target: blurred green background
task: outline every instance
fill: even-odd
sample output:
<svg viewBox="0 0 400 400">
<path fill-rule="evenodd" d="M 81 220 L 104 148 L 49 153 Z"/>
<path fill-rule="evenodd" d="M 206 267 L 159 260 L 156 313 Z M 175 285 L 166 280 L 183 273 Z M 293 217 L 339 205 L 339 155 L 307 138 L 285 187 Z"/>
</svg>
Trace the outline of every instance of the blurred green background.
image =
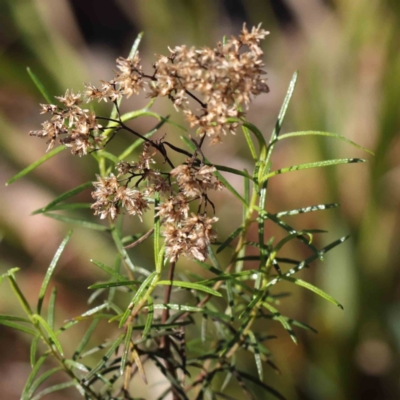
<svg viewBox="0 0 400 400">
<path fill-rule="evenodd" d="M 300 333 L 300 345 L 294 346 L 278 326 L 279 339 L 269 344 L 283 375 L 266 374 L 265 380 L 291 399 L 339 400 L 352 399 L 381 400 L 400 399 L 400 267 L 399 226 L 400 222 L 400 2 L 396 0 L 143 0 L 0 0 L 0 187 L 1 273 L 13 266 L 21 267 L 18 279 L 32 303 L 36 299 L 44 272 L 67 229 L 62 223 L 31 213 L 61 193 L 93 178 L 95 165 L 89 157 L 80 159 L 65 152 L 7 188 L 3 184 L 17 172 L 42 156 L 45 150 L 44 142 L 28 136 L 27 131 L 40 128 L 39 103 L 43 101 L 26 72 L 27 65 L 36 73 L 54 96 L 63 94 L 66 88 L 82 90 L 82 82 L 97 84 L 99 79 L 111 79 L 116 57 L 127 54 L 138 31 L 146 34 L 139 50 L 149 70 L 155 54 L 167 53 L 167 46 L 181 45 L 213 46 L 223 35 L 238 34 L 244 21 L 250 27 L 261 22 L 271 33 L 264 42 L 265 62 L 271 91 L 254 102 L 247 118 L 269 136 L 292 74 L 296 70 L 300 71 L 299 82 L 282 131 L 323 130 L 341 134 L 376 152 L 373 158 L 347 145 L 327 139 L 296 139 L 278 146 L 274 160 L 277 167 L 326 158 L 362 156 L 368 159 L 368 163 L 315 171 L 295 172 L 271 182 L 269 210 L 274 211 L 327 202 L 341 202 L 341 209 L 311 214 L 290 221 L 298 227 L 316 227 L 330 230 L 327 241 L 351 233 L 351 239 L 328 255 L 324 264 L 315 265 L 302 275 L 337 298 L 345 307 L 344 312 L 305 291 L 295 291 L 293 298 L 284 300 L 284 313 L 314 326 L 320 334 Z M 89 284 L 99 277 L 99 272 L 87 261 L 92 257 L 111 263 L 115 251 L 105 235 L 76 228 L 71 243 L 61 259 L 54 281 L 59 290 L 58 319 L 62 321 L 85 311 Z M 7 328 L 0 326 L 0 386 L 3 399 L 18 399 L 29 370 L 29 340 Z M 210 159 L 240 168 L 252 166 L 239 134 L 226 138 L 223 145 L 207 149 Z M 233 199 L 218 197 L 221 237 L 234 229 L 235 209 L 222 206 Z M 18 306 L 5 281 L 0 290 L 0 313 L 21 313 Z M 124 107 L 139 108 L 145 104 L 145 99 L 133 99 Z M 135 123 L 138 130 L 145 131 L 154 122 L 145 120 Z M 75 398 L 75 391 L 50 397 L 54 399 Z M 90 190 L 77 196 L 77 201 L 90 201 Z M 129 137 L 123 137 L 112 145 L 122 147 L 129 143 Z M 164 114 L 171 112 L 171 106 L 159 105 L 155 109 Z M 78 330 L 67 338 L 73 342 L 82 332 Z M 134 221 L 132 231 L 143 229 Z M 255 366 L 248 360 L 248 368 L 255 372 Z M 146 253 L 138 256 L 146 264 Z M 173 119 L 180 122 L 181 116 L 174 114 Z"/>
</svg>

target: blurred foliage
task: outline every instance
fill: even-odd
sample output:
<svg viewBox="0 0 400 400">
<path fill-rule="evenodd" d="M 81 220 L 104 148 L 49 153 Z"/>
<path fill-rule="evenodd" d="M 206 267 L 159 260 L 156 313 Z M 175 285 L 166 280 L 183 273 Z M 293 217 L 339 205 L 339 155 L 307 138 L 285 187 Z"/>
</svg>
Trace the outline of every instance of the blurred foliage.
<svg viewBox="0 0 400 400">
<path fill-rule="evenodd" d="M 283 334 L 275 343 L 274 351 L 282 376 L 265 376 L 290 399 L 396 399 L 400 397 L 399 375 L 400 319 L 399 278 L 400 156 L 400 53 L 398 49 L 400 3 L 396 0 L 306 0 L 164 1 L 117 0 L 106 2 L 57 0 L 57 8 L 51 0 L 5 0 L 0 3 L 0 99 L 2 131 L 0 138 L 0 184 L 44 154 L 44 144 L 27 137 L 27 132 L 40 124 L 37 102 L 43 101 L 26 72 L 27 65 L 49 87 L 52 95 L 62 94 L 67 87 L 80 90 L 82 81 L 94 82 L 110 73 L 117 55 L 126 55 L 138 31 L 145 31 L 141 53 L 150 64 L 154 53 L 165 52 L 166 46 L 183 44 L 211 45 L 226 32 L 237 33 L 245 20 L 249 27 L 260 22 L 272 33 L 264 45 L 271 93 L 257 100 L 247 118 L 264 131 L 271 131 L 293 70 L 300 70 L 299 85 L 282 132 L 309 129 L 339 133 L 374 151 L 376 155 L 366 164 L 352 168 L 342 167 L 313 172 L 312 179 L 300 180 L 302 172 L 280 177 L 271 186 L 270 211 L 297 208 L 310 204 L 338 201 L 342 207 L 328 212 L 329 218 L 309 214 L 303 216 L 303 225 L 329 228 L 329 240 L 350 232 L 351 238 L 319 267 L 305 272 L 306 276 L 345 305 L 344 313 L 327 303 L 301 291 L 293 293 L 296 301 L 282 301 L 286 313 L 315 327 L 320 334 L 304 334 L 296 348 Z M 1 253 L 0 273 L 13 266 L 21 267 L 20 284 L 36 297 L 49 261 L 66 231 L 66 227 L 56 221 L 29 215 L 62 192 L 92 179 L 93 170 L 87 161 L 61 154 L 26 178 L 1 191 L 0 205 Z M 56 316 L 60 322 L 85 310 L 86 288 L 98 272 L 87 261 L 93 255 L 111 263 L 111 245 L 100 235 L 77 229 L 55 277 L 62 313 Z M 16 399 L 29 372 L 29 348 L 23 336 L 0 327 L 0 384 L 4 398 Z M 274 156 L 277 167 L 296 164 L 309 160 L 349 156 L 346 145 L 319 138 L 281 144 Z M 239 169 L 248 165 L 248 156 L 242 152 L 243 139 L 239 135 L 225 143 L 235 155 L 228 163 Z M 0 293 L 0 314 L 18 312 L 4 284 Z M 235 228 L 235 210 L 225 207 L 220 218 L 231 222 L 222 228 L 225 234 Z M 210 160 L 226 161 L 218 150 L 210 149 Z M 77 195 L 77 201 L 90 201 L 89 191 Z M 250 360 L 242 359 L 242 367 L 255 368 Z M 124 148 L 128 142 L 126 137 L 114 145 Z M 71 331 L 71 342 L 81 336 Z M 137 391 L 145 395 L 147 389 L 140 387 Z M 157 110 L 165 114 L 172 110 Z"/>
</svg>

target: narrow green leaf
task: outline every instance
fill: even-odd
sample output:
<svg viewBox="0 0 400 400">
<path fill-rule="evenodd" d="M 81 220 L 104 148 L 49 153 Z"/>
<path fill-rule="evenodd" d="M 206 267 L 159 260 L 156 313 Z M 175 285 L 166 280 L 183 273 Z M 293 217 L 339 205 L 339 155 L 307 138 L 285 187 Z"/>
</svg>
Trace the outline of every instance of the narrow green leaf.
<svg viewBox="0 0 400 400">
<path fill-rule="evenodd" d="M 57 349 L 59 353 L 63 356 L 63 352 L 62 347 L 56 336 L 55 332 L 51 329 L 47 322 L 38 314 L 35 314 L 32 316 L 32 320 L 40 324 L 46 332 L 53 343 Z"/>
<path fill-rule="evenodd" d="M 76 360 L 82 352 L 82 351 L 88 343 L 99 323 L 100 319 L 101 318 L 97 318 L 93 320 L 88 329 L 83 336 L 75 351 L 73 356 L 72 357 L 73 360 Z"/>
<path fill-rule="evenodd" d="M 163 281 L 158 281 L 157 285 L 170 285 L 185 289 L 188 289 L 202 291 L 215 296 L 218 297 L 223 297 L 220 293 L 213 289 L 203 285 L 196 283 L 182 281 L 178 281 L 162 280 Z"/>
<path fill-rule="evenodd" d="M 49 302 L 48 310 L 47 321 L 51 329 L 54 330 L 55 310 L 55 301 L 56 303 L 57 290 L 55 286 L 52 290 L 52 291 Z"/>
<path fill-rule="evenodd" d="M 0 325 L 8 326 L 9 327 L 13 329 L 18 330 L 24 333 L 27 333 L 33 336 L 34 336 L 38 333 L 37 332 L 21 324 L 14 322 L 10 320 L 0 319 Z"/>
<path fill-rule="evenodd" d="M 21 317 L 15 316 L 10 315 L 0 314 L 0 321 L 16 321 L 30 323 L 32 322 L 29 319 Z"/>
<path fill-rule="evenodd" d="M 10 270 L 6 273 L 12 288 L 20 303 L 25 312 L 28 316 L 32 316 L 32 311 L 25 297 L 19 287 L 12 272 Z M 15 269 L 11 270 L 15 272 Z"/>
<path fill-rule="evenodd" d="M 110 282 L 92 285 L 88 287 L 91 289 L 104 288 L 118 286 L 117 283 L 120 282 L 124 285 L 127 284 L 136 284 L 136 281 L 129 281 L 122 275 L 116 271 L 112 268 L 99 261 L 92 259 L 89 261 L 106 272 L 119 282 Z"/>
<path fill-rule="evenodd" d="M 279 218 L 283 216 L 291 216 L 299 214 L 312 212 L 326 210 L 328 209 L 340 207 L 340 203 L 332 203 L 328 204 L 322 204 L 310 206 L 292 210 L 279 212 L 274 215 L 278 218 Z"/>
<path fill-rule="evenodd" d="M 77 218 L 69 217 L 63 215 L 50 213 L 44 213 L 45 216 L 48 217 L 61 221 L 65 223 L 68 223 L 80 226 L 84 228 L 101 231 L 108 231 L 109 229 L 108 227 L 95 223 L 83 220 Z"/>
<path fill-rule="evenodd" d="M 207 162 L 207 163 L 205 164 L 214 166 L 218 171 L 223 171 L 227 172 L 240 176 L 242 176 L 249 179 L 253 181 L 254 179 L 252 176 L 247 173 L 240 170 L 235 169 L 230 167 L 225 166 L 216 164 L 211 164 Z"/>
<path fill-rule="evenodd" d="M 28 174 L 42 164 L 57 154 L 64 150 L 65 146 L 60 146 L 50 151 L 45 155 L 12 177 L 12 178 L 7 181 L 6 186 L 7 186 L 11 184 L 17 180 L 23 177 Z"/>
<path fill-rule="evenodd" d="M 203 313 L 204 309 L 199 307 L 183 305 L 181 304 L 175 304 L 170 303 L 166 304 L 154 304 L 153 307 L 155 309 L 165 309 L 178 311 L 191 312 L 199 312 Z"/>
<path fill-rule="evenodd" d="M 28 68 L 27 66 L 27 71 L 29 75 L 33 82 L 44 98 L 48 104 L 52 104 L 51 98 L 49 94 L 47 92 L 44 86 L 38 78 L 32 71 L 29 66 Z"/>
<path fill-rule="evenodd" d="M 58 262 L 72 234 L 72 231 L 69 231 L 57 250 L 46 272 L 39 294 L 38 302 L 37 307 L 37 313 L 40 315 L 43 302 L 46 291 L 53 273 Z"/>
<path fill-rule="evenodd" d="M 40 338 L 39 334 L 38 336 L 37 334 L 33 339 L 31 343 L 30 350 L 30 363 L 32 368 L 33 368 L 36 362 L 36 359 L 37 345 Z"/>
<path fill-rule="evenodd" d="M 290 172 L 295 171 L 307 169 L 325 167 L 335 165 L 354 163 L 362 163 L 367 160 L 355 158 L 350 158 L 348 159 L 336 159 L 328 160 L 317 162 L 303 164 L 295 165 L 288 167 L 279 169 L 271 172 L 261 179 L 265 181 L 271 178 L 271 177 Z"/>
<path fill-rule="evenodd" d="M 283 279 L 305 288 L 315 293 L 321 297 L 325 299 L 342 309 L 344 309 L 342 305 L 331 296 L 322 290 L 307 282 L 297 278 L 282 276 Z"/>
<path fill-rule="evenodd" d="M 142 295 L 144 294 L 148 287 L 153 285 L 155 281 L 159 278 L 159 274 L 157 271 L 153 271 L 142 283 L 138 290 L 136 292 L 131 302 L 126 310 L 120 320 L 119 327 L 122 327 L 128 318 L 133 308 L 138 302 L 141 298 L 142 300 Z"/>
<path fill-rule="evenodd" d="M 255 361 L 259 378 L 260 381 L 263 381 L 264 377 L 263 376 L 263 367 L 259 348 L 257 339 L 252 331 L 248 331 L 248 335 L 250 342 L 254 349 L 254 353 Z"/>
<path fill-rule="evenodd" d="M 148 334 L 149 333 L 153 323 L 154 315 L 154 305 L 153 300 L 151 296 L 149 296 L 147 300 L 147 304 L 148 304 L 147 308 L 148 312 L 146 319 L 145 325 L 144 329 L 142 333 L 142 337 L 145 338 Z"/>
<path fill-rule="evenodd" d="M 139 273 L 145 276 L 147 276 L 151 273 L 145 269 L 141 267 L 135 266 L 131 260 L 126 249 L 124 247 L 123 243 L 122 243 L 120 235 L 115 227 L 114 226 L 111 230 L 111 234 L 115 244 L 122 259 L 130 270 L 136 273 Z"/>
<path fill-rule="evenodd" d="M 131 353 L 131 344 L 133 325 L 131 324 L 130 323 L 126 331 L 124 342 L 124 351 L 121 359 L 120 370 L 120 375 L 124 375 L 126 365 L 129 361 L 129 360 Z"/>
<path fill-rule="evenodd" d="M 270 386 L 265 384 L 264 382 L 257 379 L 251 375 L 243 371 L 237 369 L 237 373 L 243 378 L 252 382 L 258 386 L 259 386 L 269 393 L 270 393 L 278 399 L 281 400 L 285 400 L 287 399 L 276 390 Z"/>
<path fill-rule="evenodd" d="M 83 209 L 90 209 L 92 205 L 92 203 L 66 203 L 64 204 L 58 204 L 52 207 L 50 211 L 62 211 L 64 210 L 71 211 Z M 31 214 L 36 214 L 40 213 L 40 210 L 36 210 Z"/>
<path fill-rule="evenodd" d="M 257 153 L 250 135 L 249 130 L 246 126 L 242 125 L 242 129 L 251 154 L 254 161 L 256 161 L 259 159 L 257 155 Z"/>
<path fill-rule="evenodd" d="M 54 385 L 43 390 L 36 395 L 30 400 L 38 400 L 51 393 L 52 393 L 71 387 L 75 386 L 80 387 L 79 383 L 74 381 L 70 381 L 68 382 L 63 383 L 55 385 Z"/>
<path fill-rule="evenodd" d="M 84 383 L 86 383 L 96 374 L 103 368 L 109 359 L 114 353 L 119 346 L 123 341 L 125 337 L 125 333 L 122 333 L 112 342 L 109 349 L 106 353 L 101 359 L 99 363 L 86 375 L 84 379 Z"/>
<path fill-rule="evenodd" d="M 30 374 L 29 375 L 23 390 L 22 393 L 21 399 L 23 400 L 27 400 L 29 399 L 28 394 L 30 388 L 34 381 L 34 380 L 40 369 L 40 368 L 46 359 L 48 355 L 44 353 L 37 361 L 32 368 L 32 370 Z"/>
<path fill-rule="evenodd" d="M 89 372 L 89 368 L 83 364 L 71 359 L 67 359 L 63 362 L 67 365 L 73 368 L 74 369 L 84 372 Z"/>
<path fill-rule="evenodd" d="M 330 137 L 344 141 L 359 149 L 364 151 L 372 155 L 374 155 L 374 153 L 366 148 L 352 141 L 344 136 L 341 135 L 328 132 L 318 131 L 302 131 L 298 132 L 294 132 L 281 135 L 277 140 L 282 140 L 293 137 L 302 136 L 310 136 L 312 135 L 317 136 L 321 136 Z"/>
<path fill-rule="evenodd" d="M 54 208 L 54 206 L 71 197 L 79 193 L 88 188 L 93 186 L 92 182 L 87 182 L 83 184 L 62 194 L 52 201 L 49 204 L 42 208 L 34 211 L 33 210 L 32 215 L 43 213 Z"/>
<path fill-rule="evenodd" d="M 60 371 L 61 371 L 65 370 L 61 367 L 55 367 L 43 373 L 31 386 L 28 392 L 27 397 L 29 399 L 31 399 L 36 390 L 38 389 L 41 384 L 51 376 Z"/>
<path fill-rule="evenodd" d="M 294 332 L 292 328 L 285 317 L 275 308 L 270 304 L 268 302 L 264 302 L 262 303 L 265 308 L 272 313 L 272 318 L 278 320 L 289 334 L 292 340 L 296 345 L 297 343 L 297 339 Z"/>
<path fill-rule="evenodd" d="M 122 286 L 139 285 L 143 282 L 134 280 L 131 281 L 129 280 L 126 281 L 109 282 L 101 283 L 94 284 L 88 287 L 88 289 L 92 289 L 109 288 L 119 287 Z"/>
<path fill-rule="evenodd" d="M 120 161 L 117 156 L 102 149 L 100 150 L 98 150 L 97 154 L 92 152 L 91 154 L 97 159 L 96 157 L 103 157 L 111 161 L 115 164 L 116 164 Z"/>
<path fill-rule="evenodd" d="M 298 72 L 296 71 L 293 75 L 288 88 L 286 95 L 279 113 L 278 116 L 276 124 L 270 140 L 270 144 L 274 141 L 276 140 L 279 135 L 286 113 L 289 104 L 295 88 L 298 76 Z"/>
<path fill-rule="evenodd" d="M 227 247 L 243 230 L 243 226 L 240 226 L 231 233 L 228 237 L 218 248 L 216 252 L 217 254 L 219 253 Z"/>
</svg>

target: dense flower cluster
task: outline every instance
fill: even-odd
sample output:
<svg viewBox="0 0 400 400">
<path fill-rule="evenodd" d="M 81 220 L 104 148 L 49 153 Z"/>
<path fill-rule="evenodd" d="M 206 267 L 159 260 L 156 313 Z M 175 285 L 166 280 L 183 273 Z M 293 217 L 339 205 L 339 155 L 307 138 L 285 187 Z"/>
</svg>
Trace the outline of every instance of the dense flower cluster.
<svg viewBox="0 0 400 400">
<path fill-rule="evenodd" d="M 86 109 L 82 109 L 79 105 L 82 101 L 81 94 L 75 94 L 71 91 L 67 90 L 64 96 L 56 97 L 66 108 L 62 108 L 51 104 L 41 104 L 42 114 L 49 113 L 53 116 L 49 121 L 45 121 L 42 125 L 43 129 L 36 131 L 31 131 L 29 135 L 47 139 L 48 146 L 47 151 L 53 148 L 58 137 L 60 143 L 71 148 L 71 152 L 80 156 L 87 154 L 89 150 L 98 148 L 99 145 L 104 139 L 101 133 L 102 126 L 97 122 L 95 114 Z"/>
<path fill-rule="evenodd" d="M 171 261 L 176 261 L 182 254 L 203 261 L 207 256 L 208 246 L 217 237 L 212 226 L 219 218 L 207 216 L 208 204 L 216 211 L 207 193 L 211 190 L 221 190 L 224 185 L 215 177 L 216 168 L 205 164 L 201 147 L 206 137 L 211 137 L 211 144 L 220 141 L 222 135 L 235 130 L 253 97 L 269 91 L 264 75 L 260 42 L 268 33 L 259 26 L 249 31 L 244 24 L 240 35 L 223 41 L 214 49 L 208 48 L 197 49 L 178 46 L 170 50 L 169 56 L 159 56 L 154 65 L 153 74 L 148 75 L 143 72 L 138 52 L 131 58 L 117 58 L 117 74 L 109 81 L 102 81 L 99 88 L 87 83 L 83 94 L 67 91 L 64 96 L 56 97 L 62 106 L 50 104 L 42 105 L 42 113 L 51 114 L 51 119 L 43 123 L 43 129 L 29 132 L 31 135 L 47 139 L 49 151 L 57 141 L 71 149 L 72 153 L 80 156 L 102 148 L 113 136 L 105 137 L 106 127 L 98 123 L 99 119 L 113 123 L 113 127 L 107 133 L 126 130 L 144 141 L 143 151 L 136 161 L 130 162 L 123 161 L 115 165 L 118 175 L 98 176 L 92 196 L 96 202 L 91 206 L 102 219 L 109 217 L 114 220 L 123 210 L 128 214 L 141 218 L 153 202 L 155 193 L 160 199 L 155 211 L 162 223 L 167 255 Z M 150 97 L 168 97 L 177 109 L 182 111 L 192 128 L 196 128 L 200 139 L 191 141 L 197 146 L 193 154 L 164 141 L 164 137 L 157 140 L 148 139 L 126 125 L 119 114 L 118 102 L 124 97 L 128 97 L 147 89 Z M 117 112 L 117 118 L 96 117 L 94 113 L 79 106 L 84 101 L 113 102 Z M 188 156 L 187 161 L 175 167 L 167 155 L 167 147 Z M 160 154 L 171 171 L 162 171 L 154 168 L 156 152 Z"/>
<path fill-rule="evenodd" d="M 213 144 L 220 140 L 220 134 L 229 131 L 233 132 L 237 126 L 237 122 L 229 122 L 228 118 L 237 118 L 242 115 L 241 106 L 247 108 L 251 100 L 251 96 L 270 91 L 262 75 L 266 73 L 262 69 L 264 65 L 262 61 L 263 52 L 258 43 L 269 33 L 258 26 L 250 32 L 244 26 L 239 38 L 233 37 L 223 43 L 219 43 L 216 49 L 207 48 L 199 49 L 180 46 L 170 49 L 170 57 L 160 56 L 155 65 L 156 70 L 154 84 L 150 86 L 152 96 L 167 96 L 171 98 L 178 109 L 182 109 L 191 127 L 198 127 L 198 134 L 211 136 Z M 198 101 L 201 106 L 200 112 L 196 113 L 190 108 L 189 98 L 194 97 L 192 92 L 199 93 L 202 97 Z"/>
</svg>

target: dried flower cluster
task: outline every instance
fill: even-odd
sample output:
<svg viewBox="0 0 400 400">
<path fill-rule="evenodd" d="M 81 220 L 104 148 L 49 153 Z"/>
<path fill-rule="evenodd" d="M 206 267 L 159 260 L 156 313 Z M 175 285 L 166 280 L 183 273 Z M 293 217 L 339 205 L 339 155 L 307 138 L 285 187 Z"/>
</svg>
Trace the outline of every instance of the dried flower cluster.
<svg viewBox="0 0 400 400">
<path fill-rule="evenodd" d="M 47 151 L 53 148 L 58 137 L 60 143 L 71 148 L 71 152 L 80 156 L 88 154 L 88 150 L 97 148 L 100 143 L 104 140 L 101 133 L 102 126 L 98 122 L 94 113 L 86 109 L 82 109 L 79 105 L 82 101 L 81 94 L 75 94 L 71 91 L 67 90 L 64 96 L 56 97 L 66 108 L 62 108 L 51 104 L 41 104 L 42 109 L 41 114 L 49 113 L 53 116 L 49 121 L 45 121 L 42 125 L 44 129 L 36 131 L 31 131 L 30 135 L 48 139 L 47 141 L 48 145 Z"/>
<path fill-rule="evenodd" d="M 260 42 L 268 33 L 259 26 L 249 31 L 244 25 L 241 34 L 218 44 L 215 49 L 207 48 L 198 49 L 181 46 L 170 49 L 170 56 L 159 56 L 151 76 L 142 71 L 141 61 L 137 52 L 132 58 L 117 58 L 117 74 L 108 82 L 102 80 L 100 88 L 87 84 L 83 94 L 67 91 L 65 95 L 57 98 L 62 105 L 41 105 L 43 113 L 51 113 L 52 119 L 43 123 L 43 130 L 29 132 L 31 135 L 48 139 L 48 151 L 58 141 L 71 149 L 73 154 L 84 155 L 91 151 L 103 148 L 113 136 L 105 137 L 103 131 L 107 128 L 100 124 L 100 120 L 113 123 L 113 133 L 124 129 L 145 141 L 143 151 L 136 162 L 121 162 L 115 166 L 118 175 L 98 176 L 94 183 L 95 191 L 91 194 L 96 202 L 91 206 L 102 219 L 109 217 L 113 220 L 123 210 L 130 215 L 137 215 L 140 219 L 154 201 L 154 195 L 160 196 L 160 201 L 155 211 L 162 221 L 167 255 L 171 261 L 176 261 L 181 254 L 201 260 L 206 258 L 208 245 L 216 238 L 212 225 L 218 218 L 206 216 L 208 204 L 216 211 L 208 196 L 208 190 L 222 190 L 222 184 L 214 175 L 216 168 L 205 164 L 201 148 L 206 137 L 211 137 L 211 144 L 220 141 L 221 135 L 229 131 L 233 133 L 253 96 L 269 91 L 264 75 Z M 191 127 L 195 127 L 200 138 L 198 142 L 192 138 L 197 150 L 192 153 L 163 141 L 165 139 L 151 140 L 123 124 L 117 103 L 124 97 L 128 97 L 147 89 L 151 97 L 169 97 L 177 110 L 183 111 Z M 79 106 L 84 100 L 112 102 L 116 107 L 118 119 L 100 117 Z M 189 157 L 182 165 L 174 166 L 169 157 L 166 146 Z M 152 167 L 155 163 L 154 156 L 158 153 L 164 158 L 164 165 L 169 165 L 170 171 L 161 171 Z"/>
<path fill-rule="evenodd" d="M 233 37 L 223 43 L 219 43 L 217 48 L 213 49 L 209 48 L 198 49 L 181 46 L 170 49 L 170 57 L 160 56 L 155 65 L 155 76 L 154 85 L 149 86 L 153 96 L 167 96 L 172 99 L 177 109 L 182 109 L 191 127 L 197 127 L 199 136 L 207 135 L 213 138 L 212 143 L 220 142 L 220 133 L 233 132 L 237 126 L 237 122 L 229 122 L 228 118 L 237 118 L 242 115 L 241 106 L 247 108 L 253 96 L 270 91 L 262 75 L 266 73 L 262 69 L 264 65 L 262 61 L 263 53 L 258 43 L 269 33 L 258 26 L 249 32 L 244 25 L 241 35 L 237 38 Z M 189 97 L 194 97 L 192 91 L 201 95 L 201 100 L 197 100 L 201 106 L 200 112 L 196 113 L 190 108 Z"/>
</svg>

